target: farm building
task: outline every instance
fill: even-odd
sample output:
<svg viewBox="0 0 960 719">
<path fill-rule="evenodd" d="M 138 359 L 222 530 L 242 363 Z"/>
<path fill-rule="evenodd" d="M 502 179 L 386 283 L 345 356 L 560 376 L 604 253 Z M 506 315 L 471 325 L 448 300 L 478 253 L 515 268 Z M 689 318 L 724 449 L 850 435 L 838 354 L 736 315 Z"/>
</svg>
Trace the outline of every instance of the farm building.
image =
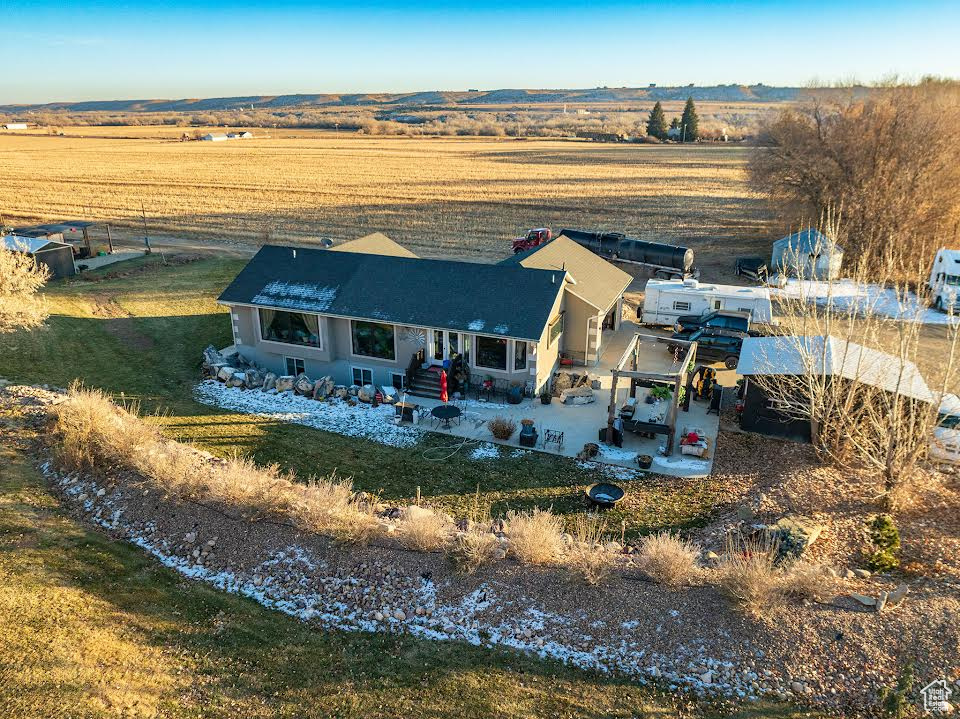
<svg viewBox="0 0 960 719">
<path fill-rule="evenodd" d="M 73 258 L 73 249 L 69 244 L 44 238 L 29 237 L 17 235 L 7 235 L 0 238 L 0 244 L 8 250 L 24 253 L 34 258 L 37 263 L 45 266 L 50 270 L 52 280 L 72 276 L 77 273 Z"/>
<path fill-rule="evenodd" d="M 203 141 L 217 142 L 221 141 L 225 141 L 229 139 L 227 135 L 222 133 L 209 133 L 199 138 Z"/>
<path fill-rule="evenodd" d="M 53 223 L 17 228 L 14 232 L 18 235 L 35 238 L 43 238 L 54 241 L 64 242 L 72 246 L 74 255 L 79 258 L 92 257 L 95 253 L 92 243 L 93 238 L 90 231 L 102 226 L 106 233 L 106 246 L 112 253 L 112 241 L 109 224 L 92 221 L 67 221 L 59 223 Z"/>
<path fill-rule="evenodd" d="M 771 398 L 755 377 L 800 376 L 815 368 L 833 381 L 864 384 L 923 402 L 934 402 L 934 396 L 915 364 L 877 350 L 831 336 L 770 336 L 744 338 L 737 373 L 743 377 L 741 427 L 750 431 L 808 442 L 812 439 L 810 421 L 790 413 L 782 398 Z"/>
<path fill-rule="evenodd" d="M 28 129 L 28 123 L 7 123 L 3 126 L 5 130 L 19 130 Z"/>
<path fill-rule="evenodd" d="M 839 279 L 844 253 L 843 248 L 827 236 L 815 229 L 808 228 L 774 241 L 771 262 L 772 272 L 813 280 Z"/>
<path fill-rule="evenodd" d="M 227 139 L 248 139 L 253 138 L 253 134 L 248 131 L 241 131 L 237 132 L 232 132 L 227 134 Z"/>
</svg>

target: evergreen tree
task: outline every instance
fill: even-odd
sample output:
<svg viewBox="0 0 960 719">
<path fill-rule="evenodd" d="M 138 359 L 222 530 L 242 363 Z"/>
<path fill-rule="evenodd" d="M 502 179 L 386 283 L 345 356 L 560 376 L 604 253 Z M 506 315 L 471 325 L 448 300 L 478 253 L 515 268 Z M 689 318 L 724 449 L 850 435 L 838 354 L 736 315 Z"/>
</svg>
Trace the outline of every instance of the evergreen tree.
<svg viewBox="0 0 960 719">
<path fill-rule="evenodd" d="M 647 135 L 661 140 L 666 138 L 666 122 L 665 117 L 661 103 L 658 100 L 650 112 L 646 127 Z"/>
<path fill-rule="evenodd" d="M 683 140 L 692 142 L 699 138 L 699 131 L 698 127 L 699 119 L 692 97 L 687 100 L 681 119 L 681 124 L 683 127 Z"/>
</svg>

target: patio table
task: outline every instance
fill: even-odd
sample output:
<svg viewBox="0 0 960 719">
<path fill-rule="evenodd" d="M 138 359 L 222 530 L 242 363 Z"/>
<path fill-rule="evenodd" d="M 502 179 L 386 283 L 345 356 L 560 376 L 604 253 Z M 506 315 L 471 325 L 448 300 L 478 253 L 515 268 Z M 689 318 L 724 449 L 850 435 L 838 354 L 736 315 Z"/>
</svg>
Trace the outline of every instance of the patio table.
<svg viewBox="0 0 960 719">
<path fill-rule="evenodd" d="M 461 416 L 461 409 L 451 404 L 443 404 L 435 407 L 431 409 L 431 415 L 439 421 L 437 422 L 442 422 L 444 427 L 448 429 L 451 427 L 451 421 Z"/>
</svg>

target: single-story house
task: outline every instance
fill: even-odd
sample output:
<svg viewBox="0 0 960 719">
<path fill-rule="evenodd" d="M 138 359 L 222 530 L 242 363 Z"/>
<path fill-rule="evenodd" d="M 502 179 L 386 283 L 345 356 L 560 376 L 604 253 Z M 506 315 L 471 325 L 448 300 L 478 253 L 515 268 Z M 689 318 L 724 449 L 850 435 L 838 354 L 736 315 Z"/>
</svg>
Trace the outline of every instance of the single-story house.
<svg viewBox="0 0 960 719">
<path fill-rule="evenodd" d="M 590 332 L 596 332 L 609 312 L 620 305 L 625 282 L 616 290 L 595 287 L 605 275 L 568 262 L 566 267 L 529 267 L 520 262 L 489 264 L 419 258 L 384 236 L 376 235 L 325 250 L 264 245 L 217 300 L 230 308 L 235 348 L 243 357 L 279 374 L 305 373 L 314 378 L 329 375 L 339 384 L 373 384 L 402 387 L 412 383 L 424 364 L 439 365 L 458 356 L 474 382 L 487 377 L 539 390 L 549 382 L 563 352 L 585 352 Z M 592 263 L 608 263 L 587 252 Z"/>
<path fill-rule="evenodd" d="M 831 336 L 771 336 L 767 337 L 748 337 L 743 340 L 737 373 L 743 377 L 741 427 L 754 432 L 810 442 L 812 429 L 808 420 L 799 418 L 788 410 L 782 397 L 770 397 L 756 377 L 799 376 L 814 370 L 826 377 L 869 385 L 888 392 L 897 393 L 922 402 L 933 403 L 935 398 L 916 365 L 884 352 Z"/>
<path fill-rule="evenodd" d="M 843 248 L 832 239 L 815 229 L 808 228 L 782 238 L 773 243 L 771 262 L 771 272 L 790 276 L 799 277 L 806 280 L 832 280 L 840 277 L 844 253 Z"/>
<path fill-rule="evenodd" d="M 209 133 L 200 137 L 201 141 L 211 141 L 213 142 L 226 141 L 229 139 L 227 135 L 222 133 Z"/>
<path fill-rule="evenodd" d="M 564 235 L 541 245 L 516 254 L 501 262 L 502 265 L 517 264 L 529 268 L 556 270 L 567 273 L 569 280 L 565 304 L 566 324 L 564 343 L 564 356 L 582 364 L 597 362 L 602 350 L 603 331 L 607 329 L 616 330 L 620 328 L 624 293 L 633 280 L 632 276 Z"/>
<path fill-rule="evenodd" d="M 76 272 L 73 255 L 73 248 L 68 244 L 50 239 L 13 235 L 0 236 L 0 245 L 11 251 L 22 252 L 33 257 L 36 262 L 45 266 L 49 269 L 51 278 L 56 279 L 73 276 Z"/>
</svg>

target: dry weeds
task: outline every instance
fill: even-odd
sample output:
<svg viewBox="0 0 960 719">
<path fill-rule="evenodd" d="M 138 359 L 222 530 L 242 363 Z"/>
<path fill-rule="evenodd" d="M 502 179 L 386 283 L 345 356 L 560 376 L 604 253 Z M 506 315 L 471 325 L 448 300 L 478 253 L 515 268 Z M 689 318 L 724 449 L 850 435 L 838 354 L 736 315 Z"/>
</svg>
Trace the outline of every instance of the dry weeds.
<svg viewBox="0 0 960 719">
<path fill-rule="evenodd" d="M 549 564 L 558 560 L 563 550 L 563 527 L 562 520 L 548 511 L 536 509 L 529 513 L 509 511 L 505 521 L 505 532 L 509 539 L 509 553 L 523 564 Z"/>
<path fill-rule="evenodd" d="M 454 528 L 452 523 L 448 517 L 431 509 L 417 506 L 410 506 L 405 510 L 398 527 L 397 536 L 402 545 L 408 548 L 423 551 L 434 551 L 445 548 L 449 544 Z"/>
<path fill-rule="evenodd" d="M 653 580 L 671 587 L 677 587 L 689 583 L 698 576 L 700 569 L 698 565 L 699 548 L 689 541 L 667 532 L 662 532 L 645 537 L 642 541 L 636 559 L 640 569 Z"/>
<path fill-rule="evenodd" d="M 103 474 L 119 470 L 131 470 L 138 473 L 147 486 L 169 495 L 227 506 L 250 521 L 268 517 L 289 522 L 302 530 L 327 533 L 349 541 L 365 541 L 377 532 L 377 522 L 370 506 L 358 500 L 349 482 L 335 476 L 298 483 L 292 475 L 282 473 L 276 465 L 260 467 L 248 459 L 238 456 L 222 461 L 209 461 L 188 446 L 163 438 L 158 429 L 143 422 L 134 412 L 116 407 L 102 391 L 74 386 L 55 410 L 60 443 L 59 454 L 61 461 L 69 468 Z"/>
<path fill-rule="evenodd" d="M 605 521 L 593 515 L 577 515 L 572 534 L 574 541 L 564 557 L 565 564 L 574 575 L 590 585 L 598 585 L 608 576 L 614 565 L 615 556 L 604 547 L 606 525 Z"/>
<path fill-rule="evenodd" d="M 497 550 L 500 546 L 500 542 L 496 536 L 483 527 L 472 527 L 465 531 L 457 534 L 450 548 L 451 557 L 458 569 L 467 574 L 475 572 L 481 566 L 490 562 L 495 558 Z"/>
<path fill-rule="evenodd" d="M 776 544 L 768 541 L 758 541 L 729 537 L 725 553 L 718 568 L 718 578 L 720 587 L 747 615 L 757 619 L 768 619 L 783 605 L 783 576 L 776 566 L 777 548 Z"/>
</svg>

